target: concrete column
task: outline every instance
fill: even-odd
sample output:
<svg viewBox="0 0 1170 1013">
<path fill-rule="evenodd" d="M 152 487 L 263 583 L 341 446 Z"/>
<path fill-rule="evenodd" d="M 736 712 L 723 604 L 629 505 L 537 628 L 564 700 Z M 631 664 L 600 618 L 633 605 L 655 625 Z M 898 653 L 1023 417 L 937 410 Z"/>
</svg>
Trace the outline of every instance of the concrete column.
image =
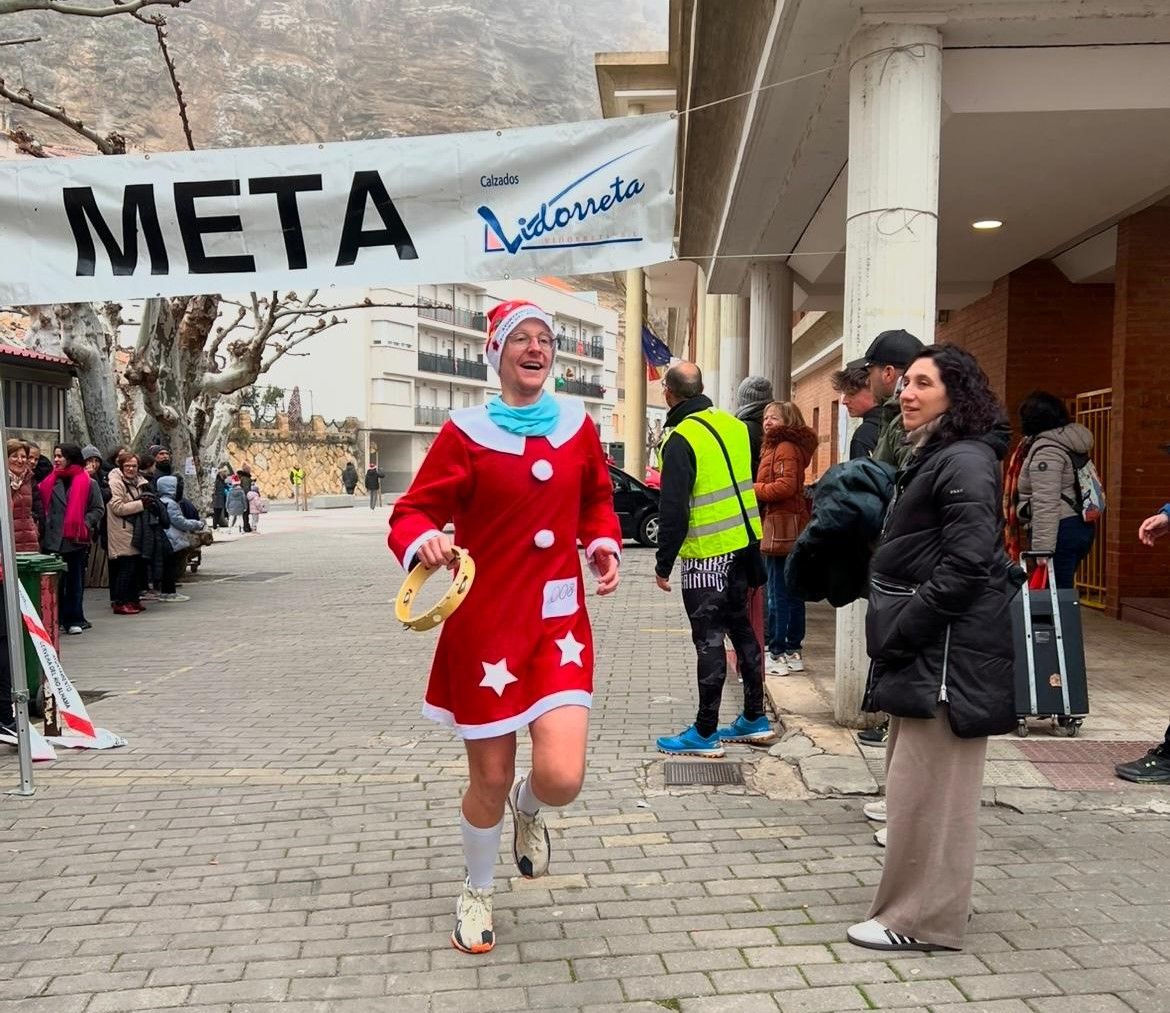
<svg viewBox="0 0 1170 1013">
<path fill-rule="evenodd" d="M 739 296 L 722 294 L 720 301 L 718 392 L 716 406 L 726 411 L 735 411 L 735 394 L 740 383 L 748 374 L 749 326 L 749 301 Z"/>
<path fill-rule="evenodd" d="M 698 364 L 703 375 L 706 393 L 714 400 L 718 393 L 720 331 L 720 296 L 707 294 L 703 300 L 704 340 L 701 359 Z"/>
<path fill-rule="evenodd" d="M 776 400 L 789 400 L 791 393 L 793 286 L 792 270 L 786 265 L 775 261 L 752 262 L 750 273 L 750 317 L 749 374 L 763 376 L 771 380 Z"/>
<path fill-rule="evenodd" d="M 694 308 L 695 318 L 693 322 L 695 339 L 692 361 L 701 366 L 704 355 L 704 346 L 707 339 L 705 326 L 706 320 L 705 308 L 706 292 L 706 274 L 700 266 L 696 273 Z"/>
<path fill-rule="evenodd" d="M 937 227 L 942 58 L 940 33 L 933 25 L 896 22 L 863 25 L 851 41 L 848 191 L 844 299 L 844 361 L 860 357 L 874 336 L 885 329 L 905 328 L 928 344 L 933 342 L 936 300 Z M 868 669 L 864 638 L 864 602 L 837 612 L 835 713 L 838 723 L 856 727 L 862 724 L 861 705 Z"/>
<path fill-rule="evenodd" d="M 644 278 L 642 268 L 626 271 L 626 295 L 624 353 L 625 420 L 624 443 L 625 451 L 624 470 L 639 480 L 644 477 L 646 461 L 646 367 L 641 339 L 643 322 Z"/>
</svg>

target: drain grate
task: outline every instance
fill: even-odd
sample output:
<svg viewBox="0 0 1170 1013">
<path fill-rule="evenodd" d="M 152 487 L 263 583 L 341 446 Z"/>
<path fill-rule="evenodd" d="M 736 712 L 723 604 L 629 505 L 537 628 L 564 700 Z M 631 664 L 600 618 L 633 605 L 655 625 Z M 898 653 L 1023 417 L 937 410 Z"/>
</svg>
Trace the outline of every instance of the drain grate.
<svg viewBox="0 0 1170 1013">
<path fill-rule="evenodd" d="M 703 785 L 707 786 L 730 785 L 745 785 L 741 763 L 689 762 L 677 762 L 667 761 L 665 765 L 665 786 Z"/>
</svg>

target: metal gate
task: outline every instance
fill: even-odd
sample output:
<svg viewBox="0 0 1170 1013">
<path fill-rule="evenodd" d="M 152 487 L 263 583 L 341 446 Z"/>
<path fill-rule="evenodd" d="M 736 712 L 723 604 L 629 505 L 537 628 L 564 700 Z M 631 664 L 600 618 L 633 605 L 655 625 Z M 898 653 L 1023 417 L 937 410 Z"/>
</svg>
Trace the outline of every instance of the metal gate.
<svg viewBox="0 0 1170 1013">
<path fill-rule="evenodd" d="M 1093 434 L 1093 449 L 1092 458 L 1104 486 L 1108 489 L 1112 400 L 1113 389 L 1109 388 L 1076 395 L 1074 402 L 1075 421 L 1085 426 Z M 1107 585 L 1106 564 L 1106 531 L 1109 515 L 1108 509 L 1098 523 L 1096 538 L 1089 554 L 1082 563 L 1076 575 L 1076 585 L 1082 605 L 1100 609 L 1105 607 Z"/>
</svg>

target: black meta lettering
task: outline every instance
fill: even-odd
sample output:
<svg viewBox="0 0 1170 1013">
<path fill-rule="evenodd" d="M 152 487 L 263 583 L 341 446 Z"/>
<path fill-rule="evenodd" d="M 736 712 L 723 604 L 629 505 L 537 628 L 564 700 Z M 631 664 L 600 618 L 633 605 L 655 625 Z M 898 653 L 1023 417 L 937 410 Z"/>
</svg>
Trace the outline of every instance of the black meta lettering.
<svg viewBox="0 0 1170 1013">
<path fill-rule="evenodd" d="M 377 171 L 359 171 L 354 174 L 347 206 L 336 266 L 349 266 L 355 264 L 360 248 L 393 245 L 400 260 L 414 260 L 418 257 L 413 241 Z M 382 228 L 363 230 L 367 202 L 371 198 L 383 224 Z"/>
<path fill-rule="evenodd" d="M 295 270 L 307 268 L 307 257 L 297 198 L 297 193 L 323 190 L 322 177 L 319 173 L 304 175 L 260 177 L 249 179 L 249 193 L 254 194 L 275 194 L 289 269 Z"/>
<path fill-rule="evenodd" d="M 175 182 L 174 197 L 177 217 L 188 263 L 188 268 L 191 274 L 250 273 L 255 271 L 254 257 L 248 255 L 208 256 L 203 246 L 203 235 L 244 231 L 239 215 L 219 215 L 200 218 L 195 212 L 195 200 L 199 198 L 237 196 L 241 193 L 239 181 L 226 179 L 191 182 Z"/>
<path fill-rule="evenodd" d="M 65 213 L 72 231 L 77 251 L 76 277 L 94 276 L 96 272 L 96 252 L 93 231 L 101 241 L 115 276 L 132 276 L 137 268 L 139 249 L 139 221 L 150 259 L 152 275 L 166 275 L 169 270 L 168 254 L 160 225 L 152 184 L 129 184 L 124 189 L 122 207 L 122 245 L 118 243 L 98 207 L 91 187 L 67 187 L 62 190 Z"/>
</svg>

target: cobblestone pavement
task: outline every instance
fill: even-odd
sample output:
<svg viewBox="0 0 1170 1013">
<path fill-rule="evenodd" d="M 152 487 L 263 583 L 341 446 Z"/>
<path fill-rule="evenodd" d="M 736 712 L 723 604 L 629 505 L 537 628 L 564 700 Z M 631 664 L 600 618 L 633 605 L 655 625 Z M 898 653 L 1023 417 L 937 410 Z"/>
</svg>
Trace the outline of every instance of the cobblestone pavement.
<svg viewBox="0 0 1170 1013">
<path fill-rule="evenodd" d="M 885 959 L 842 942 L 846 925 L 863 917 L 882 862 L 857 799 L 809 798 L 787 765 L 739 746 L 729 759 L 746 761 L 748 787 L 666 789 L 652 737 L 692 719 L 692 656 L 679 600 L 654 589 L 648 552 L 630 548 L 618 597 L 591 602 L 602 658 L 587 786 L 581 799 L 553 821 L 554 874 L 536 882 L 498 881 L 498 947 L 486 958 L 467 957 L 449 948 L 453 900 L 461 874 L 456 816 L 463 767 L 459 743 L 418 716 L 418 705 L 434 636 L 396 629 L 388 603 L 399 579 L 381 542 L 386 510 L 266 517 L 266 533 L 209 549 L 187 605 L 156 605 L 140 618 L 114 618 L 98 611 L 103 592 L 92 591 L 94 630 L 65 644 L 65 666 L 90 697 L 93 717 L 132 741 L 126 750 L 68 755 L 38 771 L 35 799 L 0 799 L 0 1010 L 104 1013 L 143 1009 L 320 1011 L 571 1009 L 781 1010 L 790 1013 L 878 1008 L 1015 1013 L 1170 1010 L 1170 818 L 1118 808 L 1023 813 L 996 806 L 983 811 L 973 928 L 966 953 Z M 0 782 L 16 783 L 15 759 L 3 755 Z"/>
</svg>

